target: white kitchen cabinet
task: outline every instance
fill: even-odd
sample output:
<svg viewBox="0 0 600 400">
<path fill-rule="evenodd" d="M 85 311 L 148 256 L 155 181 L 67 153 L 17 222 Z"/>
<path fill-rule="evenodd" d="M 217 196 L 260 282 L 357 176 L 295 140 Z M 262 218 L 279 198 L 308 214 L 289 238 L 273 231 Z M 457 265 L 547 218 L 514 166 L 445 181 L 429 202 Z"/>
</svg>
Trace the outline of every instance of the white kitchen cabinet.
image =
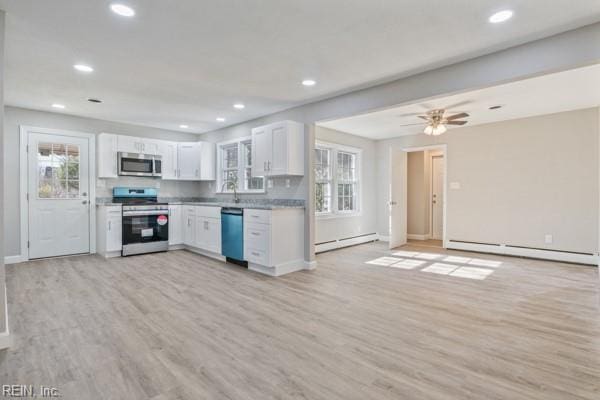
<svg viewBox="0 0 600 400">
<path fill-rule="evenodd" d="M 199 249 L 219 254 L 221 253 L 221 207 L 201 206 L 196 206 L 195 214 L 196 216 L 196 220 L 195 247 Z"/>
<path fill-rule="evenodd" d="M 248 268 L 255 271 L 274 276 L 278 276 L 305 268 L 304 261 L 304 209 L 298 208 L 286 208 L 282 209 L 264 210 L 244 209 L 244 257 L 248 264 Z"/>
<path fill-rule="evenodd" d="M 252 129 L 252 176 L 277 176 L 304 175 L 304 125 L 293 121 L 283 121 Z"/>
<path fill-rule="evenodd" d="M 118 151 L 121 152 L 134 153 L 138 153 L 152 155 L 157 155 L 157 144 L 151 139 L 144 138 L 140 137 L 135 137 L 120 135 L 118 135 Z"/>
<path fill-rule="evenodd" d="M 200 160 L 201 164 L 200 169 L 200 180 L 216 180 L 216 144 L 209 142 L 201 142 L 201 149 Z"/>
<path fill-rule="evenodd" d="M 113 257 L 121 255 L 122 243 L 122 209 L 121 205 L 107 206 L 98 206 L 97 214 L 97 252 L 104 257 Z"/>
<path fill-rule="evenodd" d="M 169 246 L 175 246 L 180 245 L 184 243 L 184 222 L 183 218 L 182 205 L 169 205 L 169 219 L 168 223 L 169 233 Z"/>
<path fill-rule="evenodd" d="M 200 180 L 201 158 L 201 150 L 202 144 L 198 142 L 192 142 L 188 143 L 178 143 L 178 180 Z"/>
<path fill-rule="evenodd" d="M 157 154 L 161 156 L 161 160 L 162 180 L 174 180 L 178 179 L 178 142 L 157 141 Z"/>
<path fill-rule="evenodd" d="M 106 133 L 102 133 L 97 136 L 97 141 L 96 145 L 97 149 L 97 178 L 118 178 L 117 163 L 117 146 L 118 136 L 113 134 Z"/>
<path fill-rule="evenodd" d="M 184 205 L 183 208 L 183 243 L 188 246 L 196 246 L 196 241 L 195 237 L 196 235 L 196 206 Z"/>
</svg>

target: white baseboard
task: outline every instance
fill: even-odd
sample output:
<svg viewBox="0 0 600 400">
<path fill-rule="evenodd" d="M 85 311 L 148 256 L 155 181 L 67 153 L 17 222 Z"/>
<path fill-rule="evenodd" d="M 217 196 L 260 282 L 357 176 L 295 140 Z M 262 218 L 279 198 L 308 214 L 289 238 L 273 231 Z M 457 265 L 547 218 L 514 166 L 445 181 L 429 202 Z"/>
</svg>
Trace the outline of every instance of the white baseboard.
<svg viewBox="0 0 600 400">
<path fill-rule="evenodd" d="M 17 255 L 13 256 L 5 256 L 4 259 L 4 263 L 7 264 L 12 264 L 19 263 L 27 261 L 26 259 L 27 258 L 22 255 Z"/>
<path fill-rule="evenodd" d="M 226 261 L 226 258 L 220 254 L 192 247 L 186 245 L 182 248 L 184 249 L 194 253 L 198 254 L 221 261 Z"/>
<path fill-rule="evenodd" d="M 376 234 L 371 234 L 348 239 L 338 240 L 315 245 L 315 252 L 318 253 L 350 246 L 361 244 L 378 240 L 379 236 Z"/>
<path fill-rule="evenodd" d="M 382 235 L 378 235 L 378 240 L 381 241 L 385 242 L 389 242 L 390 238 L 390 236 Z"/>
<path fill-rule="evenodd" d="M 549 260 L 598 266 L 600 260 L 598 256 L 593 254 L 572 253 L 568 252 L 527 248 L 490 244 L 482 244 L 448 240 L 445 246 L 449 249 L 470 251 L 497 254 L 523 257 Z"/>
<path fill-rule="evenodd" d="M 431 238 L 429 234 L 407 234 L 407 239 L 414 240 L 427 240 Z"/>
<path fill-rule="evenodd" d="M 275 277 L 281 276 L 287 274 L 305 269 L 305 260 L 297 260 L 278 265 L 274 267 L 268 267 L 248 262 L 248 269 L 257 272 L 267 275 Z"/>
<path fill-rule="evenodd" d="M 304 269 L 307 270 L 312 270 L 316 269 L 317 265 L 317 261 L 315 260 L 311 261 L 304 261 Z"/>
</svg>

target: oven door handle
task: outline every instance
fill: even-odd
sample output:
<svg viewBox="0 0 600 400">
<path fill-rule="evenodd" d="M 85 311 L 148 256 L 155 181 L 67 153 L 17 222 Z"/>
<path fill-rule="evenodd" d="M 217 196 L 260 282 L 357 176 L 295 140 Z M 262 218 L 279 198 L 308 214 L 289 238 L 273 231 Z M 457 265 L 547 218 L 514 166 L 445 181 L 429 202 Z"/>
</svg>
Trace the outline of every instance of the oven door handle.
<svg viewBox="0 0 600 400">
<path fill-rule="evenodd" d="M 168 210 L 155 210 L 151 211 L 123 211 L 123 215 L 124 217 L 129 216 L 143 216 L 162 215 L 166 215 L 168 214 Z"/>
</svg>

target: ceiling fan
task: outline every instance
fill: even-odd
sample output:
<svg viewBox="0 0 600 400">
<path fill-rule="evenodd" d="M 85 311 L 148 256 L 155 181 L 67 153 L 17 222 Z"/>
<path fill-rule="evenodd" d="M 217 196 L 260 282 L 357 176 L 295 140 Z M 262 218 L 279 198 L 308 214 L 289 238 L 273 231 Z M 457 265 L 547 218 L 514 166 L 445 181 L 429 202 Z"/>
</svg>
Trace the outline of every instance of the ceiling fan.
<svg viewBox="0 0 600 400">
<path fill-rule="evenodd" d="M 463 112 L 448 116 L 444 116 L 447 110 L 443 109 L 435 109 L 428 112 L 424 115 L 418 115 L 418 117 L 428 122 L 423 132 L 427 135 L 439 136 L 447 131 L 446 125 L 456 125 L 460 126 L 464 125 L 469 121 L 459 120 L 470 116 L 468 113 Z M 408 124 L 401 126 L 419 125 L 421 124 Z"/>
</svg>

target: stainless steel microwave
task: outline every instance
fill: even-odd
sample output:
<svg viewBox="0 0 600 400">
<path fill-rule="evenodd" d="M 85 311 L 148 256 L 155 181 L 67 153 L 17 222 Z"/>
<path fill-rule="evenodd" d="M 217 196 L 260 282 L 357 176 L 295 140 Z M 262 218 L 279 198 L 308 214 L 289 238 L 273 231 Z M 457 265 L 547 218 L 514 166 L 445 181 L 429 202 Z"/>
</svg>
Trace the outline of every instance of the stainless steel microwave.
<svg viewBox="0 0 600 400">
<path fill-rule="evenodd" d="M 118 175 L 129 176 L 138 176 L 161 177 L 162 173 L 162 167 L 161 156 L 144 154 L 120 152 L 118 154 Z"/>
</svg>

